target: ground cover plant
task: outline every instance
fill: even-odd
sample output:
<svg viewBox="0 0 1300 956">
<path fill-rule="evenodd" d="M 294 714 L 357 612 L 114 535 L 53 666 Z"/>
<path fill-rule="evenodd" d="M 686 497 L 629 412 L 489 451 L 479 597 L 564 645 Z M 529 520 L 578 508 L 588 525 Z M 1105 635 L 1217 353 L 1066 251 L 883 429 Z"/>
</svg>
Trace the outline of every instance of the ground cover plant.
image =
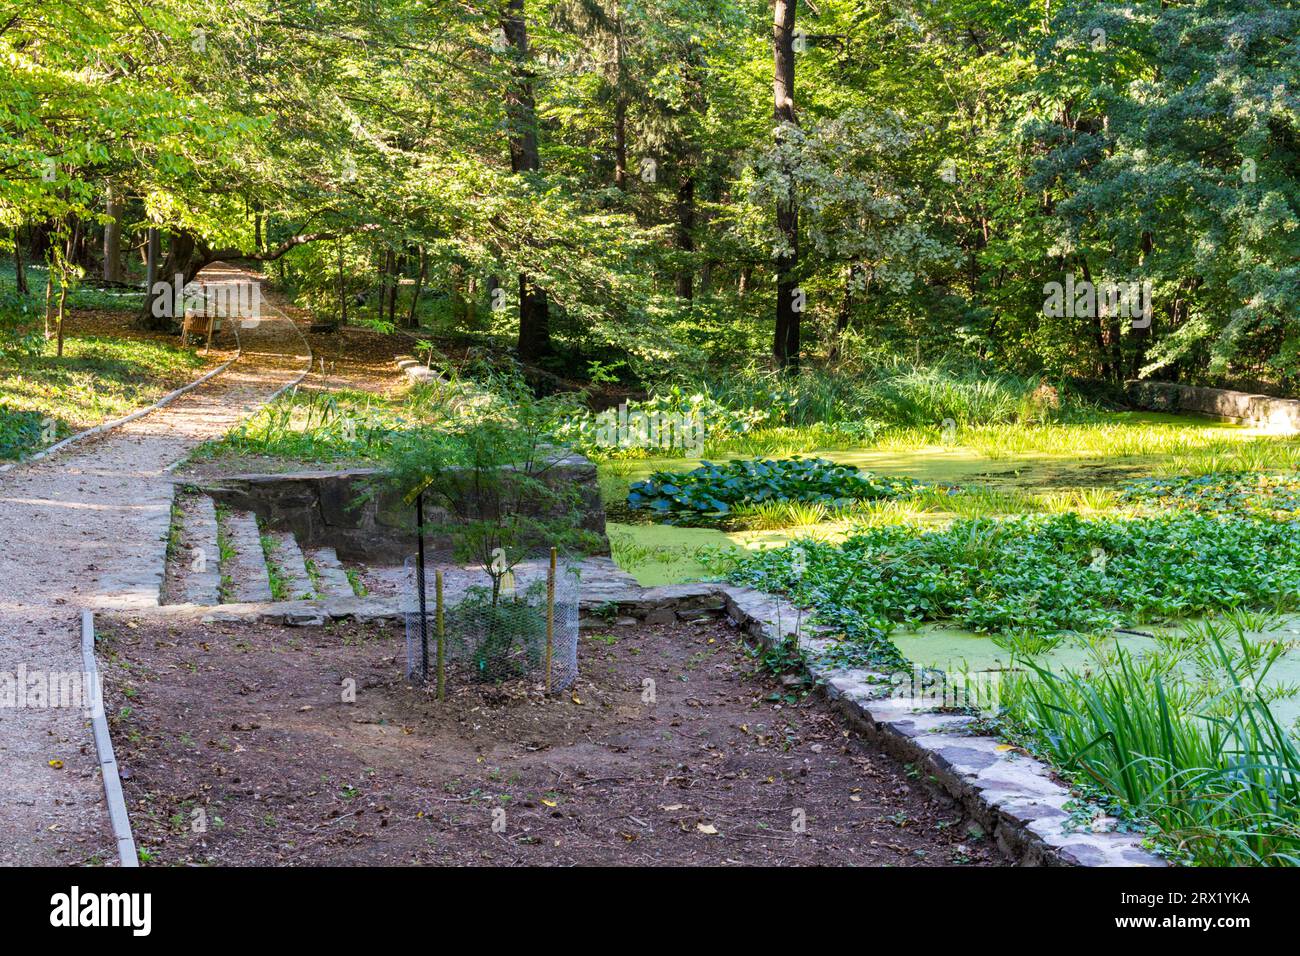
<svg viewBox="0 0 1300 956">
<path fill-rule="evenodd" d="M 632 509 L 646 509 L 670 519 L 681 520 L 720 519 L 741 506 L 761 506 L 769 503 L 814 505 L 824 508 L 894 496 L 911 489 L 913 481 L 875 476 L 823 459 L 792 458 L 784 460 L 740 460 L 717 464 L 706 462 L 700 467 L 685 473 L 662 471 L 630 486 L 626 500 Z"/>
<path fill-rule="evenodd" d="M 19 349 L 0 350 L 0 459 L 15 459 L 76 431 L 128 413 L 161 397 L 167 392 L 196 378 L 200 369 L 214 361 L 175 344 L 147 339 L 130 339 L 69 335 L 65 340 L 63 358 L 54 357 L 52 346 L 40 339 Z"/>
<path fill-rule="evenodd" d="M 1300 524 L 1245 518 L 1233 519 L 1183 513 L 1123 520 L 1087 519 L 1068 514 L 955 521 L 948 529 L 918 532 L 902 525 L 866 529 L 837 546 L 810 540 L 746 557 L 731 573 L 734 581 L 785 593 L 839 622 L 852 623 L 845 637 L 871 651 L 881 648 L 893 628 L 947 619 L 974 631 L 997 632 L 1026 627 L 1042 633 L 1079 632 L 1142 625 L 1237 606 L 1288 607 L 1300 589 Z"/>
</svg>

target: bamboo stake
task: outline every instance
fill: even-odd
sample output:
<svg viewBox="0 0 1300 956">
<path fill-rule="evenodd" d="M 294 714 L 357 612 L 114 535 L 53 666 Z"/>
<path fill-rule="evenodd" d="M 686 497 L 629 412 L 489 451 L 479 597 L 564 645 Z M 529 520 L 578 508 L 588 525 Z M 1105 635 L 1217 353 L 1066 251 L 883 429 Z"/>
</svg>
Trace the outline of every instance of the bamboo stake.
<svg viewBox="0 0 1300 956">
<path fill-rule="evenodd" d="M 546 637 L 546 689 L 548 694 L 552 692 L 552 671 L 554 620 L 554 612 L 557 551 L 554 547 L 550 551 L 550 557 L 547 581 L 547 614 Z"/>
<path fill-rule="evenodd" d="M 443 572 L 440 568 L 435 572 L 436 590 L 436 665 L 437 697 L 440 701 L 445 699 L 444 634 L 445 634 L 444 623 Z"/>
</svg>

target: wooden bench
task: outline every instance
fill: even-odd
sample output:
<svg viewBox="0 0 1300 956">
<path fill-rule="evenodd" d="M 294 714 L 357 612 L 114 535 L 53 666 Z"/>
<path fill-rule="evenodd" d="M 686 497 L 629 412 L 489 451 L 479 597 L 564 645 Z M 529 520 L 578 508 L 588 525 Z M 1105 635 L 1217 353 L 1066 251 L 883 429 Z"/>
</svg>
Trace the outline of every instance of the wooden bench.
<svg viewBox="0 0 1300 956">
<path fill-rule="evenodd" d="M 221 322 L 220 317 L 199 312 L 185 314 L 183 319 L 182 336 L 182 345 L 187 344 L 191 335 L 197 335 L 205 339 L 205 351 L 210 350 L 213 335 L 220 328 Z"/>
</svg>

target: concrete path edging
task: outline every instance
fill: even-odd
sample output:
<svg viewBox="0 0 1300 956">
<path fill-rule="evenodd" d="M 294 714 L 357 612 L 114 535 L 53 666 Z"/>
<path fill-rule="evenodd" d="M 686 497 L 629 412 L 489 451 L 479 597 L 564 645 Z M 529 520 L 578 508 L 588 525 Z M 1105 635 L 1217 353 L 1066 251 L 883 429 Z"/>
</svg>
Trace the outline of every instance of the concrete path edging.
<svg viewBox="0 0 1300 956">
<path fill-rule="evenodd" d="M 113 834 L 118 850 L 119 866 L 127 868 L 139 867 L 139 859 L 131 828 L 120 779 L 120 775 L 104 710 L 102 680 L 95 655 L 94 613 L 83 609 L 81 633 L 83 674 L 95 689 L 96 702 L 91 715 L 93 734 L 103 782 L 106 804 Z"/>
</svg>

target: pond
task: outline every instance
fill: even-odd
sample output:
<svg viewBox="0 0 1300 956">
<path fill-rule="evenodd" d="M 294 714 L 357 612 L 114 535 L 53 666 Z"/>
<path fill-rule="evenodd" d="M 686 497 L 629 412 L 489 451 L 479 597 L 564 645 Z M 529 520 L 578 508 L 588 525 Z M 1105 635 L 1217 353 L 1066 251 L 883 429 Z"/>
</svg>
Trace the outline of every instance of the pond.
<svg viewBox="0 0 1300 956">
<path fill-rule="evenodd" d="M 803 453 L 803 457 L 821 457 L 884 475 L 909 477 L 926 482 L 1018 490 L 1034 493 L 1117 487 L 1124 481 L 1149 475 L 1157 466 L 1170 462 L 1171 454 L 1109 457 L 1090 446 L 1071 453 L 1032 451 L 1006 451 L 982 435 L 979 447 L 959 444 L 896 448 L 821 449 Z M 644 458 L 601 463 L 600 469 L 611 519 L 607 525 L 616 562 L 646 587 L 697 580 L 709 573 L 699 557 L 709 550 L 774 548 L 810 534 L 828 541 L 841 540 L 852 528 L 852 522 L 839 521 L 767 531 L 722 531 L 711 528 L 671 527 L 650 523 L 649 517 L 627 512 L 621 500 L 628 482 L 643 480 L 656 470 L 686 471 L 697 467 L 703 459 L 671 458 Z M 1202 418 L 1156 413 L 1114 413 L 1100 429 L 1133 436 L 1131 441 L 1109 441 L 1120 446 L 1143 440 L 1156 445 L 1163 433 L 1185 440 L 1188 432 L 1202 433 L 1207 441 L 1226 440 L 1245 444 L 1266 431 Z M 1081 447 L 1095 441 L 1098 426 L 1079 426 Z M 940 514 L 921 518 L 938 524 L 948 519 Z M 710 460 L 722 461 L 745 456 L 733 454 L 716 456 Z"/>
</svg>

